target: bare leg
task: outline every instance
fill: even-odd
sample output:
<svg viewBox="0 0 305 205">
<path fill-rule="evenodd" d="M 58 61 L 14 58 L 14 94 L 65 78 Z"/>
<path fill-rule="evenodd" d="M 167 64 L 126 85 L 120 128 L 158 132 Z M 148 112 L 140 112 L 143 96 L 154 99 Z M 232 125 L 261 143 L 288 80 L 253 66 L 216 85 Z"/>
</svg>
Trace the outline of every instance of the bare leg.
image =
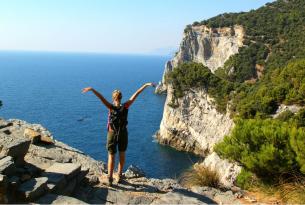
<svg viewBox="0 0 305 205">
<path fill-rule="evenodd" d="M 108 154 L 108 177 L 111 178 L 113 177 L 114 166 L 115 162 L 115 155 L 113 154 Z"/>
<path fill-rule="evenodd" d="M 122 173 L 123 168 L 125 163 L 125 152 L 119 152 L 119 158 L 118 171 L 118 175 L 121 175 Z"/>
</svg>

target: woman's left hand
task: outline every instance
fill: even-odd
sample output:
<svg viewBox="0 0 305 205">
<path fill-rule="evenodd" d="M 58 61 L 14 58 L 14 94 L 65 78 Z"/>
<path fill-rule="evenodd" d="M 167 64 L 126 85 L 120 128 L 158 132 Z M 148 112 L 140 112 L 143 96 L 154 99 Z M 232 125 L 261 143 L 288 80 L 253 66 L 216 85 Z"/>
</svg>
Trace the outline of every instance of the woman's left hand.
<svg viewBox="0 0 305 205">
<path fill-rule="evenodd" d="M 83 89 L 82 92 L 83 93 L 85 93 L 89 91 L 92 91 L 94 89 L 91 87 L 87 87 Z"/>
</svg>

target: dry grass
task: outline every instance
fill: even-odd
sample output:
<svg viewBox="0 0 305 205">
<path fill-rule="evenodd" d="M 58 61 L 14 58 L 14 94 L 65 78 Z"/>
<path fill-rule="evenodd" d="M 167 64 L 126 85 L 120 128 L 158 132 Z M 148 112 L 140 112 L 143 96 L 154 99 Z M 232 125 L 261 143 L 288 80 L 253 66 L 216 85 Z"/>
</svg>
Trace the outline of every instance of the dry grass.
<svg viewBox="0 0 305 205">
<path fill-rule="evenodd" d="M 262 182 L 258 183 L 249 189 L 249 191 L 253 193 L 259 197 L 261 201 L 265 201 L 266 203 L 266 200 L 270 202 L 270 197 L 271 197 L 284 204 L 304 204 L 305 200 L 305 177 L 299 174 L 293 174 L 289 173 L 290 177 L 281 177 L 278 184 L 272 184 L 268 185 L 263 183 Z"/>
<path fill-rule="evenodd" d="M 290 177 L 280 181 L 280 183 L 278 187 L 278 192 L 282 200 L 287 203 L 291 203 L 296 204 L 305 203 L 305 177 L 295 174 L 294 175 Z"/>
<path fill-rule="evenodd" d="M 215 187 L 215 188 L 219 187 L 219 177 L 218 173 L 212 170 L 208 167 L 206 167 L 198 165 L 194 165 L 191 169 L 185 172 L 180 178 L 180 180 L 181 184 L 187 187 L 196 186 L 204 186 Z"/>
</svg>

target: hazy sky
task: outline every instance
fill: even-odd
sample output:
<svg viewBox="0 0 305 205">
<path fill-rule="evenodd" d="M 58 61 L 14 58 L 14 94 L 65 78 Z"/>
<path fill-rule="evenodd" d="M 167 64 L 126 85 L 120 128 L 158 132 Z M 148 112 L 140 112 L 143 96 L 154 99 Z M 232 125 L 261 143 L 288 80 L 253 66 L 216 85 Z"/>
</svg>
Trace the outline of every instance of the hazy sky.
<svg viewBox="0 0 305 205">
<path fill-rule="evenodd" d="M 94 52 L 119 53 L 152 53 L 168 51 L 178 47 L 182 37 L 183 30 L 187 24 L 190 24 L 195 21 L 200 21 L 224 12 L 231 12 L 248 11 L 259 7 L 273 0 L 217 0 L 213 1 L 209 0 L 0 0 L 0 50 L 28 50 Z"/>
</svg>

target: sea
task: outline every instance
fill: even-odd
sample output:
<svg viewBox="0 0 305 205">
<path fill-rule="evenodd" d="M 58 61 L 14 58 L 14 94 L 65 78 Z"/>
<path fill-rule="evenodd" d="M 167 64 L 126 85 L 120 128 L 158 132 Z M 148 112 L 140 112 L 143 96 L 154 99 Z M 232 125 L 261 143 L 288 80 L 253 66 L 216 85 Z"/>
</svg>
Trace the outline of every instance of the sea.
<svg viewBox="0 0 305 205">
<path fill-rule="evenodd" d="M 146 82 L 157 82 L 161 79 L 165 63 L 171 56 L 158 56 L 111 54 L 43 52 L 24 52 L 2 51 L 0 55 L 0 100 L 4 103 L 0 110 L 0 117 L 7 119 L 17 118 L 33 123 L 41 124 L 53 134 L 54 138 L 82 151 L 95 159 L 107 162 L 106 138 L 107 132 L 107 119 L 108 111 L 105 107 L 93 93 L 81 94 L 82 88 L 90 86 L 94 88 L 111 101 L 111 94 L 114 89 L 120 89 L 123 94 L 123 101 L 127 101 L 133 93 Z M 158 144 L 153 137 L 160 125 L 166 96 L 154 94 L 154 89 L 149 87 L 140 94 L 129 110 L 128 124 L 129 140 L 125 169 L 132 164 L 142 169 L 148 177 L 161 178 L 177 178 L 199 160 L 196 156 L 183 152 L 177 151 L 169 147 Z"/>
</svg>

